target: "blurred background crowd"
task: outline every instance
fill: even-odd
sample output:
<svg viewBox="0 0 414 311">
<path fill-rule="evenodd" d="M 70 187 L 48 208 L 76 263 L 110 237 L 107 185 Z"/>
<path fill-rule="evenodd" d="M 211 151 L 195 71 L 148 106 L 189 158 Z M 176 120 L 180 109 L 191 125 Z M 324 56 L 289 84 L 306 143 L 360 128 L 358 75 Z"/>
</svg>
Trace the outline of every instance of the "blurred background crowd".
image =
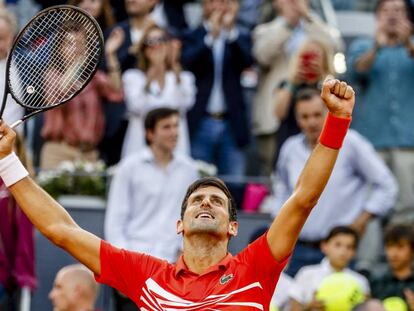
<svg viewBox="0 0 414 311">
<path fill-rule="evenodd" d="M 100 0 L 3 0 L 0 16 L 0 87 L 4 85 L 7 54 L 18 31 L 38 10 L 59 4 L 70 4 L 86 10 L 98 21 L 106 40 L 100 67 L 88 86 L 67 104 L 37 116 L 17 129 L 20 136 L 19 152 L 41 185 L 55 197 L 70 194 L 103 196 L 105 209 L 104 238 L 119 247 L 148 253 L 175 262 L 182 243 L 174 234 L 181 201 L 188 185 L 200 175 L 217 175 L 228 183 L 242 214 L 275 216 L 294 189 L 298 177 L 322 130 L 326 111 L 319 94 L 321 84 L 330 74 L 345 80 L 357 90 L 357 103 L 352 123 L 332 176 L 317 206 L 304 227 L 287 269 L 282 275 L 272 305 L 275 310 L 414 310 L 414 274 L 412 268 L 414 252 L 414 109 L 412 94 L 414 87 L 414 0 Z M 17 310 L 24 296 L 35 295 L 42 276 L 35 273 L 33 228 L 2 184 L 0 202 L 0 310 Z M 68 272 L 87 278 L 78 267 L 70 267 L 58 274 L 49 297 L 55 311 L 92 310 L 97 290 L 78 289 L 75 281 L 61 281 Z M 98 307 L 105 310 L 137 310 L 122 293 L 110 292 L 111 302 Z M 4 119 L 10 124 L 22 116 L 25 110 L 8 98 Z M 258 227 L 251 239 L 267 229 Z M 336 298 L 335 287 L 344 294 Z M 76 305 L 85 300 L 82 309 Z"/>
</svg>

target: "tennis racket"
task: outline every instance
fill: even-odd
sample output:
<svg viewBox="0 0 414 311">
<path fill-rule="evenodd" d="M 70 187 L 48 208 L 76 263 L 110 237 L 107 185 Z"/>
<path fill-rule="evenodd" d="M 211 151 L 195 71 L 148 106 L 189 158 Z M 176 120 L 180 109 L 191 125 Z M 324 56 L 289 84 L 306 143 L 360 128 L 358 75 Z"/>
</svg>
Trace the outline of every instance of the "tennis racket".
<svg viewBox="0 0 414 311">
<path fill-rule="evenodd" d="M 36 114 L 64 104 L 78 94 L 90 81 L 97 69 L 102 56 L 103 46 L 103 38 L 101 29 L 95 19 L 87 12 L 74 6 L 62 5 L 48 8 L 41 11 L 27 23 L 15 39 L 7 60 L 6 66 L 4 94 L 0 114 L 1 119 L 9 93 L 17 103 L 25 108 L 26 114 L 19 120 L 13 123 L 11 127 L 15 127 Z"/>
</svg>

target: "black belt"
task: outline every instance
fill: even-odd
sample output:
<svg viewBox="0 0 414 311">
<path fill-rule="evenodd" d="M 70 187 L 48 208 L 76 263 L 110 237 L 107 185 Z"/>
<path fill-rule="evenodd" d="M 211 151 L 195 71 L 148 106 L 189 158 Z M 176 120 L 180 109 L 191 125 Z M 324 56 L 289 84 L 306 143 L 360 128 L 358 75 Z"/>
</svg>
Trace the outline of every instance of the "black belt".
<svg viewBox="0 0 414 311">
<path fill-rule="evenodd" d="M 300 239 L 298 240 L 298 244 L 312 248 L 319 249 L 321 244 L 322 240 L 318 240 L 312 241 Z"/>
<path fill-rule="evenodd" d="M 218 120 L 224 120 L 226 117 L 226 113 L 208 113 L 208 116 L 211 118 Z"/>
</svg>

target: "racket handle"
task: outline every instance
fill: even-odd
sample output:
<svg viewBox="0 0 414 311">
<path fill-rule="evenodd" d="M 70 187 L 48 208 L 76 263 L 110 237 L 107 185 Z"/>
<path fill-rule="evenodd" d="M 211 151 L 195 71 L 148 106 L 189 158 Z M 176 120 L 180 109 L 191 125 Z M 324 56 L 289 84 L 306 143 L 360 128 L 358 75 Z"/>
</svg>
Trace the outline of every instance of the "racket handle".
<svg viewBox="0 0 414 311">
<path fill-rule="evenodd" d="M 18 126 L 23 123 L 23 120 L 19 120 L 15 122 L 10 126 L 12 129 L 13 129 L 17 127 Z"/>
</svg>

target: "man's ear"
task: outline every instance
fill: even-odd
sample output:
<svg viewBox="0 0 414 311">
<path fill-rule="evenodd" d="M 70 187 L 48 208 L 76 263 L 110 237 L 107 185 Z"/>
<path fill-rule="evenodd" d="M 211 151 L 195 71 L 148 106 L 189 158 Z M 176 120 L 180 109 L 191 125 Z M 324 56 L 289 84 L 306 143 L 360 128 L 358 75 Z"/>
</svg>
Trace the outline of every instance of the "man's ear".
<svg viewBox="0 0 414 311">
<path fill-rule="evenodd" d="M 323 254 L 324 253 L 326 256 L 327 252 L 327 243 L 326 241 L 322 241 L 320 245 L 320 248 Z"/>
<path fill-rule="evenodd" d="M 183 233 L 184 229 L 183 224 L 183 222 L 180 218 L 178 221 L 177 219 L 176 229 L 176 233 L 179 234 Z"/>
<path fill-rule="evenodd" d="M 231 221 L 228 226 L 228 234 L 233 237 L 237 236 L 238 232 L 238 222 L 236 221 Z"/>
</svg>

